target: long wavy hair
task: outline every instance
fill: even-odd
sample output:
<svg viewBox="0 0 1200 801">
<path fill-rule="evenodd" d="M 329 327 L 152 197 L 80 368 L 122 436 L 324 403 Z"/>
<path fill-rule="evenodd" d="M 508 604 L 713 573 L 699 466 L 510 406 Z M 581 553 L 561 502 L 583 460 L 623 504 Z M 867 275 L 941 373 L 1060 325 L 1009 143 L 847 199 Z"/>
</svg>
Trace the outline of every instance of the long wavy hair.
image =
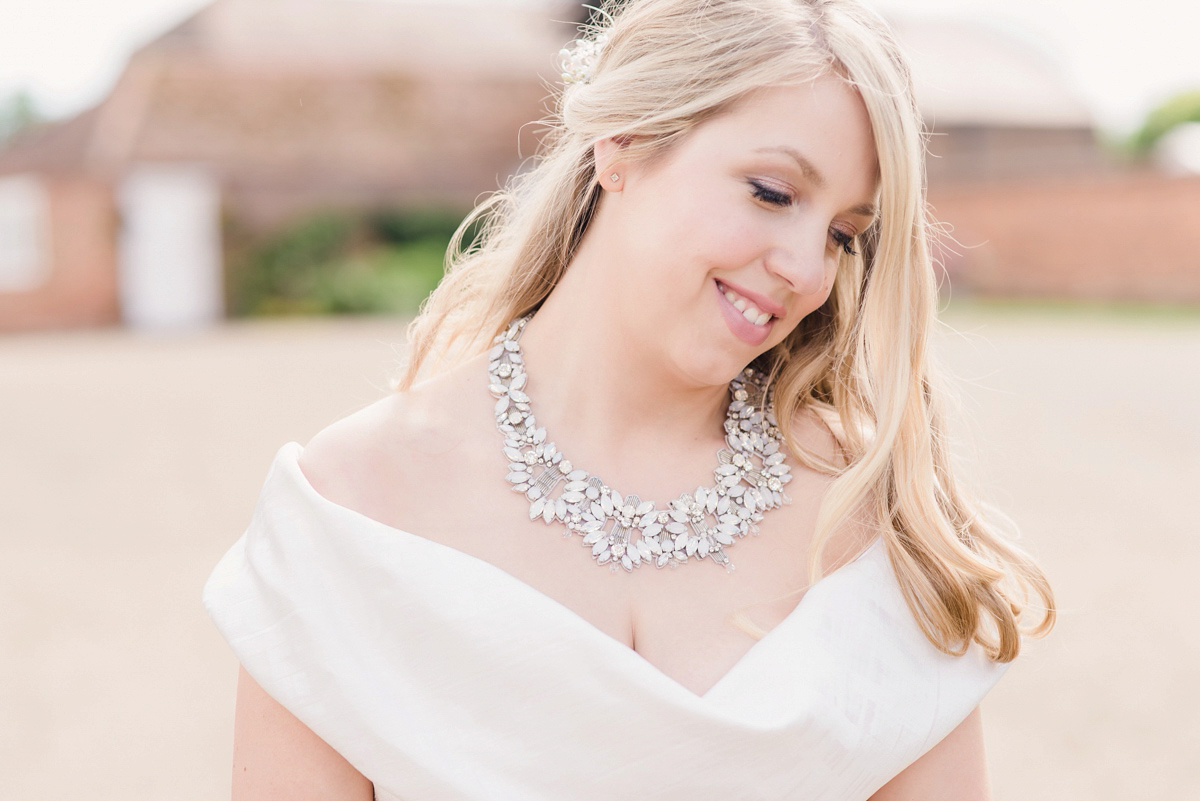
<svg viewBox="0 0 1200 801">
<path fill-rule="evenodd" d="M 857 91 L 868 113 L 877 150 L 879 186 L 877 221 L 859 237 L 857 255 L 844 254 L 828 301 L 758 361 L 771 377 L 779 423 L 797 460 L 835 478 L 822 502 L 809 561 L 812 581 L 820 577 L 823 549 L 832 531 L 865 509 L 882 536 L 907 601 L 928 639 L 947 654 L 962 654 L 975 641 L 996 661 L 1011 661 L 1019 651 L 1022 634 L 1043 635 L 1054 623 L 1053 595 L 1045 576 L 1032 560 L 1009 542 L 956 480 L 947 444 L 941 392 L 929 352 L 931 331 L 936 321 L 937 284 L 930 253 L 924 170 L 925 140 L 908 67 L 886 22 L 854 0 L 630 0 L 608 4 L 603 18 L 584 32 L 606 40 L 588 82 L 567 84 L 559 93 L 535 165 L 473 211 L 450 245 L 446 276 L 410 326 L 410 357 L 398 389 L 481 352 L 510 321 L 539 307 L 572 261 L 602 195 L 592 149 L 603 138 L 622 138 L 624 160 L 653 159 L 758 88 L 806 83 L 825 75 L 837 75 Z M 794 422 L 803 411 L 815 412 L 835 434 L 843 458 L 832 462 L 798 445 Z M 478 230 L 474 243 L 464 248 L 463 231 Z M 1038 613 L 1035 625 L 1021 621 L 1028 609 Z"/>
</svg>

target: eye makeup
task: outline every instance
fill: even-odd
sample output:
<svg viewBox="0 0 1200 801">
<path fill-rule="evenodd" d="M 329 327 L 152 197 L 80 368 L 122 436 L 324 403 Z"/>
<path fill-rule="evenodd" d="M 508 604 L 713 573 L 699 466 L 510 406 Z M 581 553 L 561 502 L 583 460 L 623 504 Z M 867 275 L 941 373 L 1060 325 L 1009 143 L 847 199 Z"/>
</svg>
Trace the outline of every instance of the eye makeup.
<svg viewBox="0 0 1200 801">
<path fill-rule="evenodd" d="M 749 179 L 749 183 L 752 189 L 753 196 L 758 200 L 773 206 L 782 207 L 790 206 L 793 201 L 793 197 L 785 192 L 774 189 L 755 179 Z M 853 256 L 857 255 L 857 251 L 852 246 L 855 236 L 837 229 L 831 229 L 830 233 L 834 241 L 841 250 L 848 255 Z"/>
</svg>

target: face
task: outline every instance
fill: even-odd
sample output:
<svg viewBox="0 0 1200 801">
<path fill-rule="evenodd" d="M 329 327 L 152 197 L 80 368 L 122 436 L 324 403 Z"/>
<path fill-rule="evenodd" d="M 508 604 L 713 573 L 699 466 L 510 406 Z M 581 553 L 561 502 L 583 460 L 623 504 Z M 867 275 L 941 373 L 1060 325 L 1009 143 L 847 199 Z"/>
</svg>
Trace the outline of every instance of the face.
<svg viewBox="0 0 1200 801">
<path fill-rule="evenodd" d="M 597 163 L 606 193 L 594 224 L 602 222 L 616 251 L 610 263 L 622 302 L 616 303 L 623 328 L 656 349 L 669 368 L 698 384 L 725 384 L 747 364 L 783 340 L 803 318 L 821 306 L 828 297 L 843 253 L 859 247 L 856 239 L 873 221 L 877 171 L 875 149 L 866 110 L 857 94 L 832 75 L 807 85 L 764 89 L 697 128 L 661 157 L 645 165 L 621 163 L 621 146 L 609 140 L 597 146 Z"/>
</svg>

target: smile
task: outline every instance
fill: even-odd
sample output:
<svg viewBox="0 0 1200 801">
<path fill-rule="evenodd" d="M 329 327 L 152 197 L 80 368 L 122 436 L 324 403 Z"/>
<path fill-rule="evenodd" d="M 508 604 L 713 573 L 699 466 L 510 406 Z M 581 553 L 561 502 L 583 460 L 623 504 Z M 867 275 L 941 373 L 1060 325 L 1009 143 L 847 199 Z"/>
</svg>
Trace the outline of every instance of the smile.
<svg viewBox="0 0 1200 801">
<path fill-rule="evenodd" d="M 777 316 L 760 308 L 756 303 L 737 291 L 718 280 L 713 280 L 718 296 L 718 302 L 725 320 L 731 332 L 745 343 L 756 347 L 762 344 L 769 336 Z"/>
<path fill-rule="evenodd" d="M 741 296 L 723 284 L 719 284 L 725 297 L 748 321 L 757 326 L 764 326 L 772 319 L 773 315 L 767 312 L 762 311 L 749 300 Z"/>
</svg>

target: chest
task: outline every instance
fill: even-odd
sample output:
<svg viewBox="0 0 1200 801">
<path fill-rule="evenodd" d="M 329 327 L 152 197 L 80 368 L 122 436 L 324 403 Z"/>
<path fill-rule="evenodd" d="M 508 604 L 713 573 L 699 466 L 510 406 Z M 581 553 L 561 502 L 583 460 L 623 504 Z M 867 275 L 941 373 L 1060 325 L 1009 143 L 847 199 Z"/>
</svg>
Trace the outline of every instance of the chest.
<svg viewBox="0 0 1200 801">
<path fill-rule="evenodd" d="M 381 497 L 372 517 L 491 564 L 577 615 L 583 622 L 634 651 L 668 677 L 700 696 L 743 658 L 756 642 L 794 609 L 807 585 L 808 553 L 817 513 L 828 479 L 798 468 L 789 489 L 792 503 L 764 514 L 758 534 L 741 537 L 725 550 L 735 568 L 732 572 L 709 559 L 693 559 L 684 564 L 660 569 L 647 564 L 630 571 L 597 564 L 589 547 L 556 520 L 531 519 L 529 501 L 520 493 L 512 491 L 491 451 L 476 453 L 459 447 L 423 461 L 424 469 L 394 479 L 409 491 Z"/>
</svg>

